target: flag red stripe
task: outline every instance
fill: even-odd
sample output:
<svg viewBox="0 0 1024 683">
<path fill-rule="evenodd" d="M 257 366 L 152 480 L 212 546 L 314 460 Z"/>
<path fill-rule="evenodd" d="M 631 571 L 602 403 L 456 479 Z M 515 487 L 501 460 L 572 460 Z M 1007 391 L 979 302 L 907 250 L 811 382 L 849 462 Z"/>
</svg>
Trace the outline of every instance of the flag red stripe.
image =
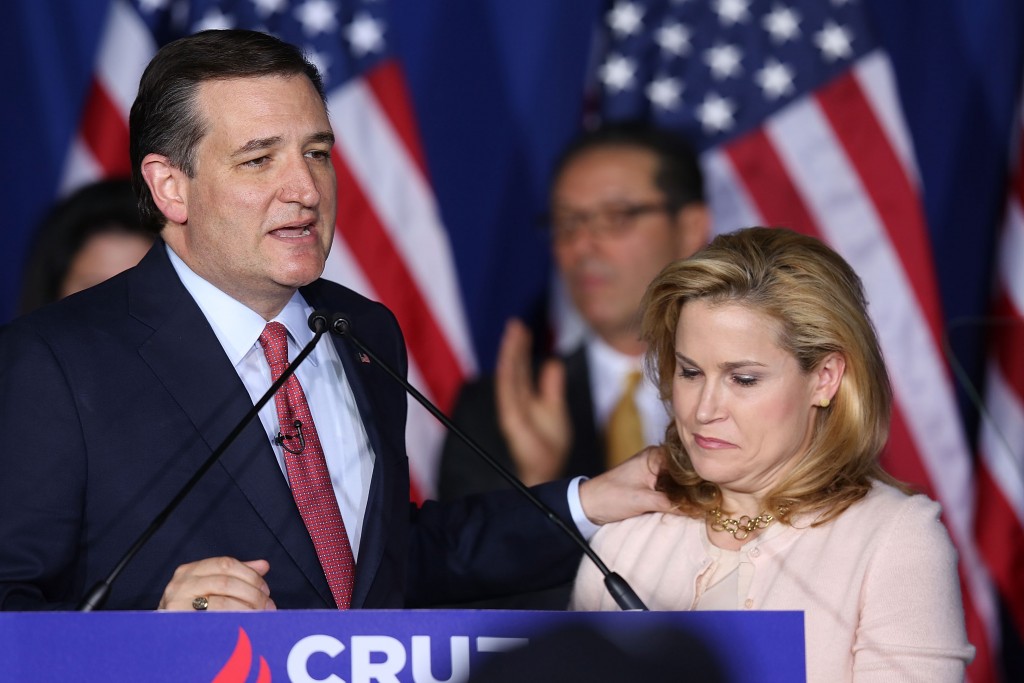
<svg viewBox="0 0 1024 683">
<path fill-rule="evenodd" d="M 1010 198 L 1016 200 L 1017 206 L 1024 211 L 1024 166 L 1011 178 L 1011 183 Z"/>
<path fill-rule="evenodd" d="M 128 155 L 129 137 L 127 124 L 121 113 L 100 83 L 94 78 L 91 83 L 81 121 L 80 134 L 97 162 L 103 170 L 103 176 L 128 176 L 131 172 L 130 160 Z"/>
<path fill-rule="evenodd" d="M 987 468 L 981 467 L 978 472 L 977 483 L 977 514 L 975 520 L 975 536 L 1018 631 L 1024 634 L 1024 584 L 1021 580 L 1024 575 L 1024 530 L 1016 520 L 1016 516 L 1004 497 L 999 486 L 992 478 Z"/>
<path fill-rule="evenodd" d="M 1024 586 L 1019 579 L 1024 576 L 1024 528 L 982 458 L 977 481 L 977 507 L 975 521 L 975 532 L 978 544 L 1011 616 L 1020 632 L 1024 633 Z M 1024 399 L 1024 356 L 1019 352 L 1024 346 L 1024 319 L 1005 290 L 1000 289 L 993 303 L 994 325 L 992 329 L 990 353 L 1005 385 L 1020 399 Z"/>
<path fill-rule="evenodd" d="M 992 341 L 990 353 L 995 359 L 1000 372 L 1006 385 L 1010 387 L 1019 398 L 1024 399 L 1024 354 L 1020 353 L 1024 346 L 1024 319 L 1004 290 L 1000 289 L 992 308 L 994 319 L 994 326 L 990 331 Z"/>
<path fill-rule="evenodd" d="M 384 303 L 394 312 L 401 326 L 410 351 L 436 403 L 445 411 L 451 408 L 462 380 L 461 369 L 445 336 L 429 312 L 428 306 L 401 256 L 394 247 L 389 236 L 342 156 L 335 151 L 333 156 L 338 182 L 338 229 L 346 244 L 360 264 L 367 278 Z"/>
<path fill-rule="evenodd" d="M 824 87 L 817 93 L 816 98 L 872 202 L 887 231 L 930 327 L 935 340 L 941 339 L 942 317 L 937 294 L 938 290 L 932 255 L 924 218 L 916 190 L 907 175 L 878 120 L 852 72 L 848 72 Z"/>
<path fill-rule="evenodd" d="M 971 592 L 963 570 L 960 570 L 960 587 L 964 605 L 965 626 L 968 642 L 976 648 L 975 656 L 972 662 L 967 666 L 965 680 L 974 683 L 995 683 L 1001 679 L 1001 675 L 997 674 L 997 669 L 1001 669 L 1001 665 L 995 661 L 996 655 L 988 637 L 988 626 L 978 611 L 974 609 L 970 598 Z"/>
<path fill-rule="evenodd" d="M 917 445 L 909 430 L 900 405 L 895 402 L 891 416 L 889 437 L 881 455 L 881 464 L 886 471 L 897 479 L 910 483 L 919 491 L 938 501 L 934 487 L 919 455 Z"/>
<path fill-rule="evenodd" d="M 762 128 L 758 128 L 727 145 L 724 150 L 735 168 L 742 183 L 758 208 L 759 213 L 769 225 L 784 226 L 807 235 L 819 237 L 817 227 L 798 190 L 792 182 L 779 156 Z"/>
<path fill-rule="evenodd" d="M 366 73 L 364 79 L 380 104 L 392 126 L 400 138 L 409 155 L 415 162 L 424 178 L 428 178 L 426 162 L 413 112 L 412 105 L 401 68 L 395 60 L 386 60 L 375 68 Z"/>
</svg>

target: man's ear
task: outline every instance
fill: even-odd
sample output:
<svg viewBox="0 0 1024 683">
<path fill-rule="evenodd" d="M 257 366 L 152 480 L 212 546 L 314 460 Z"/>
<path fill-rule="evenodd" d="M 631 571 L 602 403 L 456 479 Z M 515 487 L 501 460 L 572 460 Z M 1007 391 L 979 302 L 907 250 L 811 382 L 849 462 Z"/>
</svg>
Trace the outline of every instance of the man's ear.
<svg viewBox="0 0 1024 683">
<path fill-rule="evenodd" d="M 675 258 L 687 258 L 707 244 L 710 238 L 710 213 L 705 203 L 690 203 L 679 210 L 674 217 L 678 251 Z"/>
<path fill-rule="evenodd" d="M 162 155 L 152 153 L 145 156 L 141 163 L 142 174 L 156 206 L 170 222 L 180 224 L 186 223 L 188 218 L 187 201 L 187 177 L 181 170 L 171 165 L 168 158 Z"/>
</svg>

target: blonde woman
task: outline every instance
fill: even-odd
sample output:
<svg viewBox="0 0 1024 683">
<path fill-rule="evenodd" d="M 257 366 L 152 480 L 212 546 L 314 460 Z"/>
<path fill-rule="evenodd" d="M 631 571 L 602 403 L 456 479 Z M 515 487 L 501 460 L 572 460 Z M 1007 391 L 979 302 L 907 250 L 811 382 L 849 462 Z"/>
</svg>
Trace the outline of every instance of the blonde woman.
<svg viewBox="0 0 1024 683">
<path fill-rule="evenodd" d="M 651 285 L 645 296 L 642 333 L 649 346 L 647 365 L 674 417 L 666 435 L 667 464 L 658 481 L 676 505 L 679 514 L 650 514 L 603 526 L 592 541 L 596 551 L 629 582 L 652 610 L 803 610 L 809 682 L 870 681 L 961 681 L 975 650 L 966 640 L 954 549 L 939 517 L 939 505 L 883 472 L 877 460 L 888 434 L 892 392 L 858 277 L 843 259 L 820 241 L 783 229 L 752 228 L 719 237 L 692 258 L 670 264 Z M 571 607 L 578 610 L 615 609 L 596 570 L 584 561 L 578 573 Z"/>
</svg>

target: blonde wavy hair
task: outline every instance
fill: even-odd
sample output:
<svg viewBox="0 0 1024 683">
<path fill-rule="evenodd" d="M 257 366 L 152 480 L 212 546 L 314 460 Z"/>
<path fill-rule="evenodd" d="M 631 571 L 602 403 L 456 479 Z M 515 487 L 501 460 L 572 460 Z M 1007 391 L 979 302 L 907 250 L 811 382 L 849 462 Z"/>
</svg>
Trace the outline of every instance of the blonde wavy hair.
<svg viewBox="0 0 1024 683">
<path fill-rule="evenodd" d="M 818 512 L 815 524 L 824 524 L 866 495 L 873 481 L 883 481 L 910 493 L 909 489 L 881 469 L 878 456 L 888 437 L 892 391 L 859 277 L 839 255 L 819 240 L 782 228 L 754 227 L 719 236 L 690 258 L 669 264 L 650 285 L 643 300 L 641 334 L 648 346 L 645 368 L 659 388 L 661 399 L 670 404 L 676 371 L 675 336 L 681 309 L 687 301 L 702 300 L 714 305 L 727 303 L 743 305 L 775 320 L 780 331 L 776 343 L 793 356 L 805 374 L 815 370 L 828 355 L 838 352 L 845 360 L 845 373 L 828 409 L 818 409 L 808 450 L 762 503 L 784 523 L 801 513 Z M 667 463 L 657 482 L 684 514 L 702 516 L 723 503 L 718 485 L 702 479 L 695 471 L 673 422 L 666 431 Z"/>
</svg>

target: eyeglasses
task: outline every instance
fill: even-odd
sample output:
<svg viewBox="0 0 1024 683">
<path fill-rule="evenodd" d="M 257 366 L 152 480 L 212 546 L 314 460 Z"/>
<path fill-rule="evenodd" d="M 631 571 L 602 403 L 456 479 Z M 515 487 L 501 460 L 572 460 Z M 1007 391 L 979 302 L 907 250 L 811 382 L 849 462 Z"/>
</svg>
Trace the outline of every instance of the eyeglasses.
<svg viewBox="0 0 1024 683">
<path fill-rule="evenodd" d="M 626 203 L 605 205 L 591 211 L 554 211 L 549 218 L 549 229 L 552 242 L 557 245 L 572 242 L 580 233 L 582 228 L 586 228 L 590 235 L 596 239 L 616 238 L 625 235 L 635 224 L 638 219 L 649 214 L 668 212 L 669 208 L 666 202 L 650 202 L 648 203 Z"/>
</svg>

